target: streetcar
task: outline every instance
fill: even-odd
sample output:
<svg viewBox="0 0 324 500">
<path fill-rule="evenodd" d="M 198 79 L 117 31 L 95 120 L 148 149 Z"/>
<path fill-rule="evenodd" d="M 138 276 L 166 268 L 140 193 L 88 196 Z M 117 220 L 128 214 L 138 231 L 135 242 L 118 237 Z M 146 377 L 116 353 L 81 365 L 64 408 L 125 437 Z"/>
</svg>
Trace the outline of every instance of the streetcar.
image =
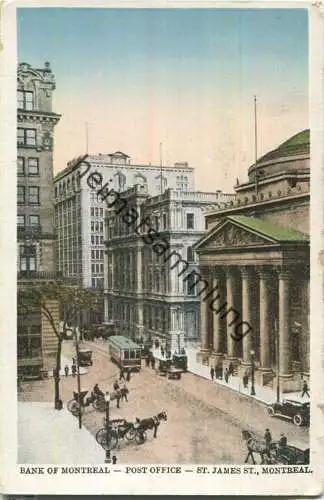
<svg viewBox="0 0 324 500">
<path fill-rule="evenodd" d="M 124 336 L 116 335 L 109 337 L 108 341 L 110 349 L 110 354 L 111 360 L 115 362 L 119 367 L 125 369 L 129 369 L 132 371 L 139 371 L 141 367 L 141 347 L 129 338 Z"/>
</svg>

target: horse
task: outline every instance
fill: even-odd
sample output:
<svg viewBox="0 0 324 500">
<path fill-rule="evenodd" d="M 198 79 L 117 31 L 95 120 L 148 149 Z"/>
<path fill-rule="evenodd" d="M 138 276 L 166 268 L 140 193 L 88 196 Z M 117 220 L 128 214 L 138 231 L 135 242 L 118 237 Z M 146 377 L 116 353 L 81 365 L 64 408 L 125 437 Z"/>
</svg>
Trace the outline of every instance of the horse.
<svg viewBox="0 0 324 500">
<path fill-rule="evenodd" d="M 153 437 L 156 438 L 157 436 L 157 431 L 161 421 L 167 421 L 167 412 L 163 411 L 152 417 L 142 419 L 136 418 L 137 429 L 138 428 L 140 432 L 143 432 L 147 430 L 154 430 Z"/>
<path fill-rule="evenodd" d="M 105 411 L 105 406 L 106 404 L 104 396 L 100 394 L 94 394 L 92 391 L 91 397 L 87 398 L 87 406 L 91 403 L 93 403 L 94 408 L 97 410 L 101 411 Z M 120 400 L 126 399 L 127 402 L 127 395 L 129 392 L 128 388 L 124 387 L 120 389 L 109 393 L 110 398 L 110 402 L 116 400 L 117 406 L 118 409 L 120 406 Z"/>
<path fill-rule="evenodd" d="M 251 432 L 247 430 L 242 430 L 242 436 L 246 443 L 248 454 L 245 460 L 246 464 L 251 456 L 251 458 L 254 465 L 255 463 L 253 452 L 259 454 L 261 459 L 261 464 L 274 463 L 276 455 L 277 449 L 277 444 L 273 441 L 268 447 L 264 440 L 258 438 Z"/>
</svg>

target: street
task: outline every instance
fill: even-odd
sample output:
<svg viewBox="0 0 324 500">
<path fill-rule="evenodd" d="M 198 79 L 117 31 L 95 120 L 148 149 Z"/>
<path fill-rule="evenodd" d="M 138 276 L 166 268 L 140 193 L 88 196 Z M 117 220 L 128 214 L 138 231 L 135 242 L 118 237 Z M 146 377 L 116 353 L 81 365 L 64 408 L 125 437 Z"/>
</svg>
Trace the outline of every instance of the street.
<svg viewBox="0 0 324 500">
<path fill-rule="evenodd" d="M 279 439 L 281 431 L 285 433 L 289 443 L 308 448 L 309 428 L 302 427 L 298 428 L 289 422 L 278 418 L 272 419 L 265 414 L 265 406 L 231 390 L 189 373 L 184 374 L 180 380 L 169 380 L 156 374 L 154 370 L 143 366 L 140 373 L 133 375 L 128 385 L 129 391 L 128 402 L 121 402 L 120 409 L 116 409 L 116 401 L 110 402 L 110 418 L 124 418 L 130 421 L 140 418 L 151 417 L 164 410 L 168 416 L 168 422 L 161 422 L 158 430 L 157 439 L 153 439 L 153 431 L 148 431 L 148 440 L 142 445 L 122 439 L 117 448 L 111 453 L 117 455 L 118 463 L 140 464 L 157 463 L 177 463 L 181 464 L 200 463 L 212 464 L 243 463 L 247 453 L 245 443 L 242 439 L 242 429 L 249 429 L 262 437 L 267 426 L 270 430 L 274 440 Z M 110 361 L 107 343 L 92 343 L 88 345 L 93 351 L 93 366 L 88 368 L 88 373 L 81 376 L 81 389 L 91 391 L 96 382 L 103 391 L 111 391 L 113 382 L 119 377 L 119 368 Z M 42 381 L 24 382 L 23 391 L 19 393 L 19 401 L 53 402 L 53 378 Z M 96 411 L 91 406 L 85 409 L 83 424 L 94 436 L 103 425 L 104 414 Z M 77 388 L 77 378 L 61 376 L 61 395 L 65 407 Z M 74 355 L 73 343 L 65 343 L 63 352 L 70 357 Z M 75 418 L 75 431 L 78 432 L 78 419 Z M 84 450 L 84 464 L 87 460 L 87 450 Z"/>
</svg>

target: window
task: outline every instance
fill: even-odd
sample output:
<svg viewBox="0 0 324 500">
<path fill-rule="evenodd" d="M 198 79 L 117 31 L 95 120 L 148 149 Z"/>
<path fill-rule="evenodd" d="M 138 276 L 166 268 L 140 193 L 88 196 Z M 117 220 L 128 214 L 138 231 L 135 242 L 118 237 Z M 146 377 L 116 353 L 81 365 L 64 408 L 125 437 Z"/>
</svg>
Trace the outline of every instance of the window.
<svg viewBox="0 0 324 500">
<path fill-rule="evenodd" d="M 31 176 L 38 176 L 39 174 L 39 162 L 38 158 L 28 158 L 28 175 Z"/>
<path fill-rule="evenodd" d="M 26 226 L 25 225 L 25 215 L 17 215 L 17 226 L 22 227 Z"/>
<path fill-rule="evenodd" d="M 100 244 L 103 244 L 104 240 L 104 237 L 102 236 L 100 236 Z"/>
<path fill-rule="evenodd" d="M 94 235 L 91 235 L 91 244 L 94 245 L 95 243 L 95 239 Z"/>
<path fill-rule="evenodd" d="M 95 264 L 93 264 L 91 265 L 92 273 L 93 275 L 95 272 Z"/>
<path fill-rule="evenodd" d="M 24 176 L 25 174 L 25 159 L 22 157 L 18 157 L 17 164 L 17 175 L 20 176 Z"/>
<path fill-rule="evenodd" d="M 194 253 L 192 247 L 188 247 L 187 250 L 187 261 L 188 263 L 193 262 L 194 262 Z"/>
<path fill-rule="evenodd" d="M 18 144 L 20 145 L 35 146 L 36 144 L 36 129 L 30 129 L 18 128 Z"/>
<path fill-rule="evenodd" d="M 95 208 L 95 216 L 98 217 L 98 208 Z"/>
<path fill-rule="evenodd" d="M 165 213 L 163 213 L 163 229 L 166 229 L 167 227 L 167 214 Z"/>
<path fill-rule="evenodd" d="M 39 187 L 35 186 L 30 186 L 29 189 L 28 204 L 31 205 L 39 205 L 40 201 L 39 194 Z"/>
<path fill-rule="evenodd" d="M 39 215 L 30 215 L 29 218 L 29 222 L 31 226 L 35 227 L 39 227 L 40 223 L 40 220 Z"/>
<path fill-rule="evenodd" d="M 21 246 L 20 249 L 20 271 L 36 271 L 36 247 L 34 246 Z"/>
<path fill-rule="evenodd" d="M 187 229 L 194 229 L 194 214 L 190 213 L 189 213 L 186 215 Z"/>
<path fill-rule="evenodd" d="M 91 258 L 94 259 L 95 259 L 95 252 L 93 249 L 91 252 Z"/>
<path fill-rule="evenodd" d="M 103 210 L 104 209 L 100 208 L 100 216 L 103 216 Z"/>
<path fill-rule="evenodd" d="M 20 185 L 18 185 L 17 190 L 17 203 L 20 205 L 24 205 L 25 203 L 25 187 Z"/>
<path fill-rule="evenodd" d="M 23 91 L 19 90 L 18 92 L 17 99 L 17 103 L 18 109 L 33 110 L 33 92 L 31 91 Z"/>
<path fill-rule="evenodd" d="M 94 217 L 94 208 L 91 208 L 91 217 Z"/>
<path fill-rule="evenodd" d="M 191 296 L 195 296 L 196 294 L 196 284 L 195 273 L 190 273 L 187 278 L 187 295 Z"/>
</svg>

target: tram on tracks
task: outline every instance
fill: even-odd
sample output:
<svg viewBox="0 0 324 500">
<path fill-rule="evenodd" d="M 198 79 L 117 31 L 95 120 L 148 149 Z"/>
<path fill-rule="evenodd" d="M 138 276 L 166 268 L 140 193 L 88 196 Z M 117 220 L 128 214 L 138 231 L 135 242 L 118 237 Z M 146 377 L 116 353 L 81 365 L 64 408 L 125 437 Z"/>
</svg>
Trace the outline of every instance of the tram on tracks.
<svg viewBox="0 0 324 500">
<path fill-rule="evenodd" d="M 127 370 L 128 369 L 132 371 L 140 371 L 141 367 L 141 347 L 128 337 L 123 336 L 119 335 L 111 336 L 108 340 L 111 360 L 116 363 L 119 367 Z"/>
</svg>

